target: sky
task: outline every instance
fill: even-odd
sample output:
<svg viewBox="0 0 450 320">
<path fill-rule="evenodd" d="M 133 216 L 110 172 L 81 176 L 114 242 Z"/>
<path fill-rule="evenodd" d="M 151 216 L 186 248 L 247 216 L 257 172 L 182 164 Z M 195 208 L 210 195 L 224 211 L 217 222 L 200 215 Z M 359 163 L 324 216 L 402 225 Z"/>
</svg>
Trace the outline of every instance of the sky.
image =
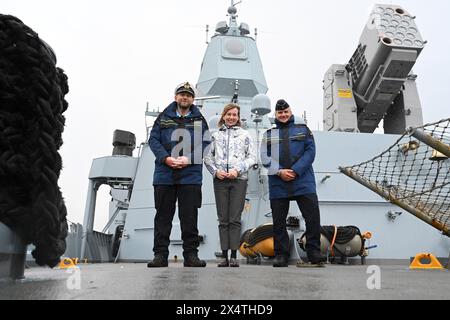
<svg viewBox="0 0 450 320">
<path fill-rule="evenodd" d="M 63 168 L 59 182 L 68 210 L 68 219 L 73 222 L 83 223 L 90 166 L 94 158 L 111 155 L 113 131 L 117 129 L 130 131 L 136 134 L 138 145 L 146 139 L 145 114 L 147 102 L 151 109 L 164 108 L 173 100 L 173 91 L 176 85 L 184 81 L 197 82 L 206 45 L 206 24 L 211 38 L 216 22 L 229 19 L 226 15 L 230 0 L 193 0 L 189 1 L 171 0 L 158 1 L 138 0 L 123 1 L 111 0 L 86 0 L 68 1 L 46 0 L 0 0 L 0 13 L 14 15 L 35 31 L 54 49 L 58 60 L 57 65 L 64 69 L 69 78 L 70 91 L 66 98 L 70 105 L 65 114 L 66 126 L 63 136 L 64 144 L 60 151 L 63 161 Z M 450 43 L 447 33 L 450 28 L 450 2 L 442 0 L 401 0 L 395 1 L 345 0 L 338 1 L 332 0 L 302 1 L 296 0 L 244 0 L 237 6 L 239 22 L 248 22 L 254 37 L 254 28 L 258 28 L 257 43 L 272 103 L 281 98 L 286 99 L 297 114 L 307 113 L 308 124 L 314 131 L 322 128 L 323 99 L 322 82 L 324 74 L 331 65 L 347 63 L 357 47 L 359 39 L 374 3 L 395 4 L 400 5 L 414 16 L 423 38 L 428 41 L 413 70 L 418 75 L 417 84 L 426 123 L 450 117 L 450 108 L 446 94 L 450 88 Z M 109 187 L 103 185 L 98 194 L 95 228 L 100 231 L 108 220 Z"/>
</svg>

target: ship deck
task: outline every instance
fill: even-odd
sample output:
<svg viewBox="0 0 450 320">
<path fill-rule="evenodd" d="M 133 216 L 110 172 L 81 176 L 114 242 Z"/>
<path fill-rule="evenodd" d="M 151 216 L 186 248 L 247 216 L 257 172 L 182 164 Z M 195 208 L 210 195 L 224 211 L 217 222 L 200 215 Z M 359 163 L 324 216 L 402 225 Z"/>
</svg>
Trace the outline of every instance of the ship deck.
<svg viewBox="0 0 450 320">
<path fill-rule="evenodd" d="M 217 268 L 215 262 L 209 262 L 207 268 L 184 268 L 181 262 L 171 262 L 168 268 L 148 269 L 144 263 L 90 264 L 79 264 L 77 269 L 54 269 L 35 267 L 26 269 L 25 279 L 12 283 L 0 282 L 0 299 L 23 300 L 33 299 L 94 300 L 100 299 L 129 300 L 238 300 L 242 301 L 253 300 L 356 299 L 361 300 L 396 299 L 450 299 L 450 270 L 410 270 L 408 264 L 400 265 L 382 265 L 374 269 L 368 269 L 368 265 L 333 265 L 327 264 L 325 268 L 301 268 L 291 265 L 287 268 L 273 268 L 270 264 L 256 265 L 241 264 L 240 268 Z M 379 289 L 377 289 L 376 275 L 380 275 Z"/>
</svg>

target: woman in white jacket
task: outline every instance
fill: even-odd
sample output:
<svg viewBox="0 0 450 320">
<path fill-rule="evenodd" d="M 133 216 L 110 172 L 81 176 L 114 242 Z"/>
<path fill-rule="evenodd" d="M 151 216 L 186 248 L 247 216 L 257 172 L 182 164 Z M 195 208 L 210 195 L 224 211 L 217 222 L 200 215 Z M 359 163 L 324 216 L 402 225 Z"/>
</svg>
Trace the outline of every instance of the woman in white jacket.
<svg viewBox="0 0 450 320">
<path fill-rule="evenodd" d="M 251 138 L 248 132 L 241 127 L 240 114 L 240 107 L 235 104 L 229 104 L 225 106 L 218 124 L 219 130 L 212 134 L 212 139 L 209 151 L 205 157 L 204 161 L 207 168 L 214 177 L 214 188 L 219 225 L 219 233 L 222 252 L 222 258 L 218 265 L 220 267 L 240 267 L 236 257 L 240 245 L 241 225 L 241 216 L 245 202 L 245 197 L 247 186 L 247 172 L 256 162 L 254 146 Z M 228 259 L 228 250 L 231 250 L 231 254 L 230 259 Z"/>
</svg>

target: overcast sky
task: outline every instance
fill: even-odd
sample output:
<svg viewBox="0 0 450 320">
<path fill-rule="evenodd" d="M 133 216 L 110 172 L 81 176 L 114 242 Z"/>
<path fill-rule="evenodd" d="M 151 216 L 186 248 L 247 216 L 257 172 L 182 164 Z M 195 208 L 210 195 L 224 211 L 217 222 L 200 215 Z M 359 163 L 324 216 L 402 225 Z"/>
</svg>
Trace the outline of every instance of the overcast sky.
<svg viewBox="0 0 450 320">
<path fill-rule="evenodd" d="M 38 33 L 54 50 L 58 59 L 58 66 L 65 70 L 69 78 L 70 93 L 66 97 L 69 103 L 63 146 L 61 150 L 64 166 L 59 183 L 66 201 L 70 221 L 83 223 L 90 166 L 93 158 L 111 155 L 112 149 L 112 136 L 115 128 L 135 132 L 139 144 L 145 140 L 145 121 L 144 114 L 147 102 L 154 108 L 167 106 L 172 100 L 175 85 L 184 81 L 197 82 L 206 45 L 205 25 L 212 31 L 219 20 L 227 20 L 226 11 L 230 4 L 230 0 L 168 0 L 160 1 L 138 0 L 123 1 L 109 0 L 84 0 L 70 1 L 44 0 L 0 0 L 0 14 L 13 14 Z M 252 31 L 258 27 L 257 41 L 272 102 L 284 97 L 298 114 L 306 111 L 310 127 L 314 130 L 321 129 L 322 115 L 322 78 L 329 66 L 334 63 L 346 64 L 357 47 L 359 38 L 374 4 L 384 2 L 365 0 L 326 0 L 310 1 L 288 0 L 244 0 L 238 7 L 239 21 L 248 23 Z M 429 41 L 414 68 L 426 123 L 450 117 L 447 92 L 450 88 L 450 49 L 448 33 L 450 29 L 450 2 L 441 0 L 384 1 L 400 5 L 414 16 L 423 38 Z M 97 202 L 96 229 L 102 229 L 107 220 L 109 187 L 103 186 L 100 190 Z"/>
</svg>

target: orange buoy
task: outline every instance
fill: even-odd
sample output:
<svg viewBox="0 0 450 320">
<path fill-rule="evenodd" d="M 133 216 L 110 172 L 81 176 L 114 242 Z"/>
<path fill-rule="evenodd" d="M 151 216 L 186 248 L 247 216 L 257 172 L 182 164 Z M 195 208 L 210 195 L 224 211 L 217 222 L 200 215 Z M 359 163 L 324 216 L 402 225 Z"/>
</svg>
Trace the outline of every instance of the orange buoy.
<svg viewBox="0 0 450 320">
<path fill-rule="evenodd" d="M 274 244 L 273 237 L 271 237 L 257 243 L 251 248 L 253 252 L 261 254 L 264 256 L 269 257 L 273 257 L 275 256 L 274 249 Z"/>
</svg>

